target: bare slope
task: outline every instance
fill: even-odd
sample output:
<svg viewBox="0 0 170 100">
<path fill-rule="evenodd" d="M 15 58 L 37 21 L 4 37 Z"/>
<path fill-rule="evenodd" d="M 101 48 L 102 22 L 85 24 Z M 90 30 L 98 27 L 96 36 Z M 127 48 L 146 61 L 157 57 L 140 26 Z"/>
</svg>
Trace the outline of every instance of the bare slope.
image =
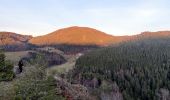
<svg viewBox="0 0 170 100">
<path fill-rule="evenodd" d="M 77 27 L 71 27 L 65 28 L 58 30 L 46 35 L 33 38 L 29 41 L 31 43 L 37 45 L 42 45 L 59 44 L 65 44 L 82 45 L 98 45 L 102 46 L 107 45 L 111 43 L 116 42 L 120 39 L 117 37 L 112 36 L 100 31 L 98 31 L 98 30 L 86 27 L 79 27 L 75 26 Z"/>
<path fill-rule="evenodd" d="M 28 40 L 32 38 L 32 36 L 24 35 L 17 34 L 12 32 L 0 32 L 0 47 L 2 47 L 6 50 L 11 50 L 9 51 L 14 50 L 14 51 L 17 50 L 24 50 L 28 47 L 28 43 L 27 45 Z"/>
</svg>

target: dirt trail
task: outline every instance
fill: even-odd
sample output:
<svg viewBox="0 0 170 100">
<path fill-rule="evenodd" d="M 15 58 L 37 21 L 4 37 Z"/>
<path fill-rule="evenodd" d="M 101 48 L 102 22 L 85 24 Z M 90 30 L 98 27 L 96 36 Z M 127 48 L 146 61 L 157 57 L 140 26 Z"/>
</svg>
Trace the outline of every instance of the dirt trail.
<svg viewBox="0 0 170 100">
<path fill-rule="evenodd" d="M 63 64 L 59 65 L 53 66 L 47 69 L 47 74 L 50 75 L 61 74 L 69 72 L 68 71 L 73 69 L 75 65 L 76 61 L 80 56 L 81 55 L 76 54 L 78 55 L 62 55 L 66 58 L 64 59 L 67 59 L 67 62 Z"/>
</svg>

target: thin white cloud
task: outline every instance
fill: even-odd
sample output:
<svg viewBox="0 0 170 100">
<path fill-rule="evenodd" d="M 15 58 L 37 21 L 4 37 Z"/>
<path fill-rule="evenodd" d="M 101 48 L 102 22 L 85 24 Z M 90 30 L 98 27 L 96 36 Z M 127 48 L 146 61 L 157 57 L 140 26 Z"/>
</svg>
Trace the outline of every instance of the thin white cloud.
<svg viewBox="0 0 170 100">
<path fill-rule="evenodd" d="M 36 7 L 36 5 L 33 6 L 39 10 L 37 10 L 32 8 L 28 9 L 28 8 L 21 9 L 17 8 L 17 11 L 13 10 L 12 9 L 10 13 L 4 9 L 0 9 L 0 31 L 6 30 L 8 31 L 12 31 L 20 33 L 32 34 L 35 36 L 48 33 L 57 29 L 64 27 L 72 26 L 72 25 L 92 27 L 113 35 L 130 35 L 137 34 L 143 31 L 149 31 L 166 30 L 170 29 L 170 22 L 169 17 L 170 13 L 169 9 L 168 0 L 140 0 L 136 1 L 132 0 L 124 0 L 118 1 L 114 0 L 109 2 L 104 2 L 103 5 L 96 0 L 91 2 L 93 4 L 85 4 L 81 6 L 78 0 L 75 4 L 73 3 L 68 3 L 64 1 L 63 6 L 61 0 L 59 3 L 60 5 L 55 4 L 55 2 L 49 6 L 46 4 L 41 4 L 41 6 Z M 44 7 L 42 10 L 39 8 Z"/>
</svg>

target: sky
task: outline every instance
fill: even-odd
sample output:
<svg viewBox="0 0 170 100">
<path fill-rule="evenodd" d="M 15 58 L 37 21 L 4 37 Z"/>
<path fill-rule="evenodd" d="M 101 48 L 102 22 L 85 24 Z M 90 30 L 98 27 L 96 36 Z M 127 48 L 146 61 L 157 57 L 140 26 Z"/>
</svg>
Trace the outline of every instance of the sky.
<svg viewBox="0 0 170 100">
<path fill-rule="evenodd" d="M 73 26 L 91 27 L 112 35 L 118 36 L 127 35 L 131 35 L 138 34 L 144 31 L 153 31 L 170 30 L 170 0 L 0 0 L 0 31 L 9 31 L 24 34 L 36 36 L 47 34 L 56 30 L 62 28 Z"/>
</svg>

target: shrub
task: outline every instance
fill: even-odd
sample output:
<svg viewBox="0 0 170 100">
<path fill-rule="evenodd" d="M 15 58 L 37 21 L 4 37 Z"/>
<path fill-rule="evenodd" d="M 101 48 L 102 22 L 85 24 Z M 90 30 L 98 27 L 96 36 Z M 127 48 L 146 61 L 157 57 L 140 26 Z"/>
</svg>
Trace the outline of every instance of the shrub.
<svg viewBox="0 0 170 100">
<path fill-rule="evenodd" d="M 14 74 L 12 70 L 13 70 L 13 66 L 11 62 L 9 61 L 5 61 L 5 56 L 3 52 L 1 50 L 0 55 L 0 81 L 9 81 L 13 79 L 14 78 Z"/>
<path fill-rule="evenodd" d="M 30 67 L 30 69 L 25 72 L 21 79 L 17 81 L 18 82 L 14 85 L 15 87 L 15 99 L 18 100 L 18 99 L 25 100 L 58 100 L 65 100 L 65 98 L 60 95 L 57 95 L 58 88 L 57 87 L 57 83 L 55 79 L 52 76 L 48 77 L 47 77 L 45 69 L 47 64 L 46 63 L 43 59 L 42 55 L 37 55 L 37 56 L 32 62 L 32 67 Z"/>
</svg>

